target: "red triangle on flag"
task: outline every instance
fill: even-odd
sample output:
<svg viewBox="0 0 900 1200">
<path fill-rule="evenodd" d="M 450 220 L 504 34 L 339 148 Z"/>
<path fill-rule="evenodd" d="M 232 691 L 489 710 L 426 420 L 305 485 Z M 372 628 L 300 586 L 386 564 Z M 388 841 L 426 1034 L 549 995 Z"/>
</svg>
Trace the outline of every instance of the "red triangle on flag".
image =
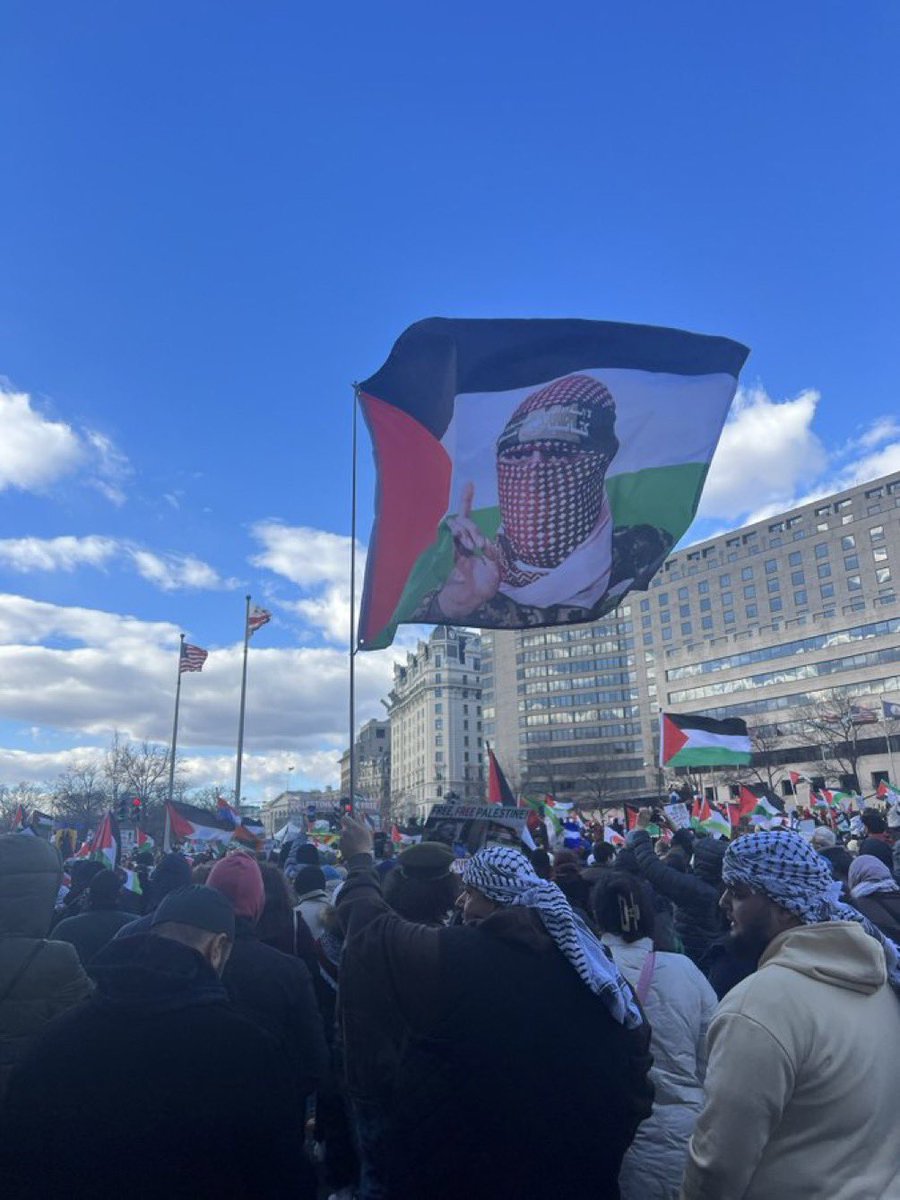
<svg viewBox="0 0 900 1200">
<path fill-rule="evenodd" d="M 668 763 L 687 743 L 689 738 L 666 714 L 662 714 L 662 763 Z"/>
<path fill-rule="evenodd" d="M 636 826 L 637 810 L 626 805 L 625 804 L 624 809 L 626 830 L 632 830 Z"/>
<path fill-rule="evenodd" d="M 488 803 L 515 807 L 515 801 L 512 792 L 493 751 L 489 747 L 488 752 L 489 765 L 488 786 Z"/>
</svg>

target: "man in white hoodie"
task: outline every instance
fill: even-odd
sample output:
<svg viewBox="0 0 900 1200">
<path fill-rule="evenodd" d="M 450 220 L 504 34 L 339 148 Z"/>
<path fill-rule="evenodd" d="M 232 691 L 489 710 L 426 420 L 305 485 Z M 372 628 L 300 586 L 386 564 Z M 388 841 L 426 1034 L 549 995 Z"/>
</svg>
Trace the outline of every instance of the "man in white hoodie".
<svg viewBox="0 0 900 1200">
<path fill-rule="evenodd" d="M 692 1136 L 681 1200 L 853 1200 L 900 1197 L 900 1158 L 896 1139 L 900 1083 L 900 1003 L 890 984 L 900 982 L 899 951 L 855 910 L 841 903 L 826 860 L 794 832 L 765 832 L 743 837 L 731 845 L 723 862 L 724 907 L 730 911 L 735 933 L 761 950 L 759 969 L 728 993 L 717 1009 L 708 1033 L 707 1102 Z"/>
</svg>

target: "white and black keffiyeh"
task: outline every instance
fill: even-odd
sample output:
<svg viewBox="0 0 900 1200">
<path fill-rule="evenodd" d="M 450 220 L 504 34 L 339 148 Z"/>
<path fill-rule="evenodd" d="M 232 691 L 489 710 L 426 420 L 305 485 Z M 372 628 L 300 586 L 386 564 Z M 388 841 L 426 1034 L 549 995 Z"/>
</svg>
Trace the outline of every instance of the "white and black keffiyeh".
<svg viewBox="0 0 900 1200">
<path fill-rule="evenodd" d="M 832 921 L 855 921 L 884 946 L 889 979 L 894 987 L 900 987 L 900 949 L 856 909 L 840 901 L 841 884 L 832 877 L 829 863 L 799 834 L 786 831 L 769 831 L 747 835 L 731 843 L 723 859 L 722 878 L 727 887 L 739 882 L 753 891 L 763 893 L 779 906 L 794 914 L 806 925 Z"/>
<path fill-rule="evenodd" d="M 495 846 L 484 849 L 466 863 L 462 875 L 463 885 L 475 889 L 496 903 L 507 906 L 522 906 L 535 909 L 539 914 L 546 931 L 586 985 L 601 999 L 615 1019 L 629 1029 L 639 1027 L 644 1020 L 631 990 L 613 961 L 607 955 L 601 943 L 573 910 L 558 886 L 539 877 L 523 854 L 515 850 Z"/>
</svg>

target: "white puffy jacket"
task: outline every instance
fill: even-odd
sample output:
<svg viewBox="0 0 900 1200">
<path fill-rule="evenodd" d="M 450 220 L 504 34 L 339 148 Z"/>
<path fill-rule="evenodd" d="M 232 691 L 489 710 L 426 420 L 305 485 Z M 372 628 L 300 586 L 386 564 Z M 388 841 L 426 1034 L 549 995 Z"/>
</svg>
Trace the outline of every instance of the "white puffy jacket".
<svg viewBox="0 0 900 1200">
<path fill-rule="evenodd" d="M 689 1141 L 697 1116 L 704 1105 L 705 1047 L 707 1028 L 718 1002 L 712 987 L 691 960 L 680 954 L 657 951 L 654 970 L 644 1007 L 652 1028 L 651 1051 L 654 1061 L 651 1073 L 655 1094 L 652 1116 L 641 1124 L 623 1162 L 619 1180 L 622 1200 L 675 1200 L 678 1196 L 686 1162 Z M 650 937 L 629 944 L 615 934 L 602 935 L 623 975 L 636 987 L 647 956 L 653 948 Z"/>
</svg>

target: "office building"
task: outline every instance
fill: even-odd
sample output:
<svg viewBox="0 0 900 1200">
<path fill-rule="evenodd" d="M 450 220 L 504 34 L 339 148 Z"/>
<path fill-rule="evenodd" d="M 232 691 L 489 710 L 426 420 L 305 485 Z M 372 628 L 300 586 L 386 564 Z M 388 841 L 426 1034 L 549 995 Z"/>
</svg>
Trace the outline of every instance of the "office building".
<svg viewBox="0 0 900 1200">
<path fill-rule="evenodd" d="M 390 806 L 390 721 L 371 719 L 361 727 L 355 743 L 356 769 L 356 795 L 372 802 L 374 811 L 378 812 L 384 821 L 388 817 Z M 350 753 L 347 749 L 340 759 L 341 785 L 341 795 L 349 797 L 351 789 L 350 776 Z"/>
<path fill-rule="evenodd" d="M 743 716 L 777 766 L 780 786 L 791 766 L 841 783 L 840 758 L 810 736 L 808 714 L 833 694 L 857 697 L 880 716 L 882 697 L 900 699 L 900 613 L 895 592 L 900 566 L 900 472 L 684 548 L 669 556 L 646 594 L 632 593 L 618 610 L 594 625 L 483 634 L 484 731 L 504 766 L 519 782 L 544 783 L 563 798 L 655 793 L 662 783 L 658 769 L 658 708 L 720 717 Z M 871 723 L 853 732 L 861 749 L 857 782 L 865 793 L 889 768 L 884 729 Z M 725 788 L 721 777 L 708 786 Z"/>
<path fill-rule="evenodd" d="M 427 642 L 420 641 L 415 652 L 407 654 L 405 662 L 394 664 L 394 684 L 387 700 L 391 744 L 390 785 L 391 815 L 394 820 L 426 815 L 432 803 L 456 797 L 465 802 L 481 801 L 484 791 L 484 762 L 481 687 L 481 646 L 478 634 L 447 626 L 436 626 Z"/>
</svg>

